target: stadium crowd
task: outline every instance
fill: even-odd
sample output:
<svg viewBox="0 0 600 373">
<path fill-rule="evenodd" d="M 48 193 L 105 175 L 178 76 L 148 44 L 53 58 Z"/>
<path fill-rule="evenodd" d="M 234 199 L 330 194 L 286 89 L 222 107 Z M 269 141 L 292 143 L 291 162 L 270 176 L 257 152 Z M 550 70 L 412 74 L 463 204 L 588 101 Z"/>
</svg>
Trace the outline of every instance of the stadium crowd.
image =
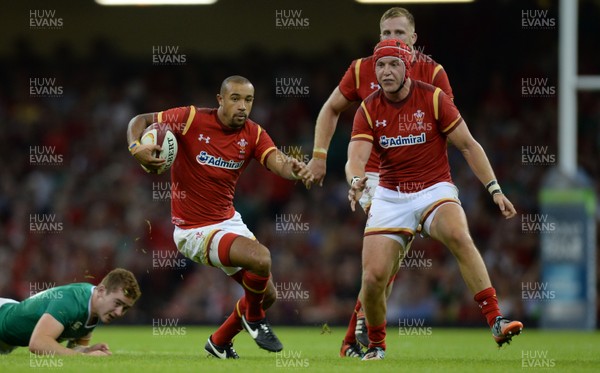
<svg viewBox="0 0 600 373">
<path fill-rule="evenodd" d="M 135 114 L 191 104 L 208 107 L 216 106 L 215 95 L 223 78 L 234 73 L 246 76 L 255 84 L 257 96 L 251 118 L 263 125 L 282 150 L 308 162 L 311 152 L 316 114 L 352 59 L 359 57 L 339 48 L 325 54 L 306 56 L 255 50 L 239 54 L 245 65 L 228 59 L 190 54 L 183 65 L 160 65 L 127 56 L 102 40 L 95 41 L 88 56 L 78 56 L 67 43 L 56 48 L 54 57 L 40 57 L 25 38 L 14 42 L 14 56 L 2 60 L 0 72 L 0 154 L 3 161 L 0 176 L 0 295 L 20 300 L 51 284 L 99 280 L 113 267 L 126 267 L 136 275 L 144 295 L 126 320 L 145 324 L 156 318 L 178 318 L 183 323 L 216 323 L 222 321 L 240 294 L 236 282 L 224 280 L 219 270 L 193 265 L 177 252 L 172 239 L 167 175 L 147 175 L 129 155 L 124 133 L 129 119 Z M 446 68 L 457 102 L 475 138 L 484 146 L 503 188 L 520 214 L 512 220 L 503 220 L 487 192 L 470 171 L 461 155 L 450 149 L 453 180 L 457 184 L 475 242 L 481 250 L 504 313 L 533 326 L 539 317 L 539 303 L 521 298 L 521 283 L 539 281 L 540 233 L 522 231 L 520 215 L 538 213 L 537 195 L 544 175 L 556 162 L 524 164 L 521 157 L 524 146 L 547 146 L 547 154 L 557 156 L 557 97 L 523 97 L 520 91 L 523 77 L 550 77 L 550 85 L 557 86 L 556 29 L 533 49 L 517 45 L 511 59 L 489 60 L 486 56 L 494 54 L 494 45 L 483 43 L 484 33 L 475 35 L 464 29 L 478 49 L 476 54 L 469 44 L 459 57 L 446 45 L 426 46 Z M 343 114 L 329 153 L 328 172 L 323 188 L 315 186 L 310 190 L 271 175 L 255 162 L 240 180 L 235 205 L 256 237 L 272 251 L 273 277 L 281 297 L 269 313 L 272 324 L 345 325 L 360 287 L 360 253 L 365 217 L 361 210 L 351 214 L 343 172 L 354 109 Z M 449 251 L 437 242 L 418 238 L 400 272 L 388 305 L 388 321 L 395 325 L 400 318 L 422 318 L 431 324 L 483 326 L 481 316 Z M 593 180 L 599 180 L 600 100 L 593 93 L 581 93 L 579 115 L 579 163 Z M 63 87 L 57 94 L 31 95 L 31 76 L 56 77 L 53 87 Z M 289 78 L 301 78 L 300 90 L 286 95 L 279 88 Z M 582 70 L 597 74 L 597 56 L 582 60 Z M 369 55 L 372 45 L 365 43 L 363 55 Z"/>
</svg>

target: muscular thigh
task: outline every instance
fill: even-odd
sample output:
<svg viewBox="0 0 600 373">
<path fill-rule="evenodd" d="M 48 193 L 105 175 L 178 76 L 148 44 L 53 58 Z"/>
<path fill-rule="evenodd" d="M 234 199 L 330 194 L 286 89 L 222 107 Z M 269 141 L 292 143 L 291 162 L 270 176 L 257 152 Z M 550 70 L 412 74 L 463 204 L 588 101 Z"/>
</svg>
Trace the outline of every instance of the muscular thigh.
<svg viewBox="0 0 600 373">
<path fill-rule="evenodd" d="M 455 203 L 447 203 L 438 207 L 429 229 L 429 234 L 435 239 L 445 244 L 448 246 L 454 241 L 462 239 L 469 236 L 466 216 L 461 206 Z"/>
<path fill-rule="evenodd" d="M 381 235 L 371 235 L 364 238 L 362 255 L 363 269 L 381 276 L 387 279 L 391 274 L 395 266 L 398 262 L 400 254 L 403 248 L 399 242 L 389 237 Z"/>
</svg>

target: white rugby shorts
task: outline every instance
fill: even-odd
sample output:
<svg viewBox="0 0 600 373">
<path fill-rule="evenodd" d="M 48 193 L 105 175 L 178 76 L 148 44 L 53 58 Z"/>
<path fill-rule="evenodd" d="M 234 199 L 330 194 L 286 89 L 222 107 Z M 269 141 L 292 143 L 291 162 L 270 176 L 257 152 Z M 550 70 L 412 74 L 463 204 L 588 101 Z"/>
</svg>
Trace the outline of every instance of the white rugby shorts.
<svg viewBox="0 0 600 373">
<path fill-rule="evenodd" d="M 184 255 L 197 263 L 220 268 L 229 276 L 233 275 L 242 269 L 241 267 L 229 267 L 224 265 L 219 257 L 219 244 L 224 236 L 229 233 L 255 240 L 255 237 L 242 220 L 241 215 L 236 211 L 233 217 L 220 223 L 197 228 L 185 229 L 175 226 L 173 237 L 179 251 Z"/>
<path fill-rule="evenodd" d="M 404 193 L 397 190 L 392 190 L 379 186 L 375 190 L 365 229 L 365 236 L 372 235 L 383 235 L 397 241 L 406 249 L 417 233 L 428 237 L 430 226 L 438 207 L 446 203 L 460 203 L 458 196 L 458 189 L 450 182 L 441 182 L 414 193 Z"/>
</svg>

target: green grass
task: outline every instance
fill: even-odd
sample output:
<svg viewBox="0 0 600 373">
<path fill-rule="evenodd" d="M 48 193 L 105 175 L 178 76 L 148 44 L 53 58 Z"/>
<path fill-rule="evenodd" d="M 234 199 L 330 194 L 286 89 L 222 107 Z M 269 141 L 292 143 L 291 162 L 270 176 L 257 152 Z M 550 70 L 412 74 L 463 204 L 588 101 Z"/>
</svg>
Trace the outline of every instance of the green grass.
<svg viewBox="0 0 600 373">
<path fill-rule="evenodd" d="M 386 360 L 365 362 L 348 358 L 342 359 L 338 357 L 339 349 L 344 332 L 343 328 L 332 328 L 330 332 L 322 333 L 322 327 L 287 328 L 275 326 L 275 330 L 285 346 L 284 352 L 277 354 L 260 350 L 245 332 L 235 339 L 235 347 L 241 359 L 234 362 L 207 358 L 203 350 L 204 342 L 215 328 L 187 326 L 177 330 L 181 335 L 153 335 L 152 326 L 125 327 L 119 326 L 105 326 L 96 329 L 93 342 L 107 342 L 113 352 L 113 356 L 101 358 L 87 357 L 49 357 L 44 360 L 31 358 L 27 348 L 19 348 L 9 355 L 0 356 L 0 372 L 31 372 L 42 371 L 91 373 L 96 372 L 161 372 L 218 372 L 237 373 L 279 371 L 343 372 L 502 372 L 520 370 L 568 372 L 598 371 L 600 360 L 600 333 L 528 330 L 514 339 L 511 345 L 498 349 L 492 339 L 489 330 L 479 329 L 461 329 L 431 328 L 429 335 L 400 335 L 398 328 L 388 327 Z M 46 367 L 35 367 L 36 363 Z"/>
</svg>

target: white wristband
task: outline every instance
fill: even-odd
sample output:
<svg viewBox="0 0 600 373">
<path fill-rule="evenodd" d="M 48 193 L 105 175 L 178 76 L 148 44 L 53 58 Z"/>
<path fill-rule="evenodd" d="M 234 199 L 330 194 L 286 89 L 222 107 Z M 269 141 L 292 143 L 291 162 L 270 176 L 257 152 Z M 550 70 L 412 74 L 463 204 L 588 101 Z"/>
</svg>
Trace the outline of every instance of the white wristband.
<svg viewBox="0 0 600 373">
<path fill-rule="evenodd" d="M 498 184 L 497 180 L 494 179 L 487 184 L 486 187 L 488 191 L 492 196 L 499 193 L 502 193 L 502 191 L 499 184 Z"/>
</svg>

